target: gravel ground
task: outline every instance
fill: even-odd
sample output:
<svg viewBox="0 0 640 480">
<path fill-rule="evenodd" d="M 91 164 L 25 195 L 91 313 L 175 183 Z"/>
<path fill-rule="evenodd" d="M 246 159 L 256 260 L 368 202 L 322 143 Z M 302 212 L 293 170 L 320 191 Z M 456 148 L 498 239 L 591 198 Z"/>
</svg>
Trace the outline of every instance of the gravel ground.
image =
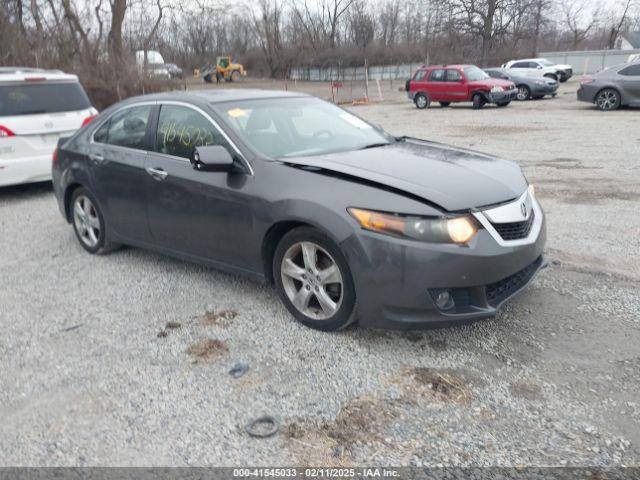
<svg viewBox="0 0 640 480">
<path fill-rule="evenodd" d="M 398 134 L 408 134 L 480 150 L 518 161 L 534 184 L 548 216 L 548 255 L 552 263 L 526 291 L 506 305 L 497 318 L 467 326 L 413 333 L 352 329 L 336 334 L 317 333 L 296 324 L 268 286 L 129 247 L 102 258 L 86 255 L 59 214 L 49 185 L 0 189 L 0 419 L 0 465 L 419 465 L 498 466 L 547 465 L 611 466 L 640 465 L 640 309 L 637 212 L 640 200 L 638 111 L 626 110 L 604 114 L 574 100 L 575 82 L 568 83 L 556 99 L 514 104 L 505 109 L 471 110 L 467 105 L 419 111 L 385 84 L 385 102 L 353 108 L 355 112 Z M 281 431 L 269 439 L 254 439 L 243 431 L 247 421 L 265 413 L 277 418 Z M 228 370 L 241 361 L 250 367 L 241 378 L 232 377 Z M 323 86 L 298 84 L 299 88 L 323 95 Z"/>
</svg>

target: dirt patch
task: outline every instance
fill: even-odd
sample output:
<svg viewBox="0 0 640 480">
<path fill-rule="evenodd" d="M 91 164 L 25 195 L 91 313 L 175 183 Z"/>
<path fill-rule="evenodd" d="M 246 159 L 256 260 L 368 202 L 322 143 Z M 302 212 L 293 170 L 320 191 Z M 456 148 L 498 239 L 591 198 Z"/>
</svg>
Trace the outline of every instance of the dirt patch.
<svg viewBox="0 0 640 480">
<path fill-rule="evenodd" d="M 405 375 L 412 380 L 411 384 L 405 386 L 410 389 L 413 388 L 423 393 L 428 394 L 437 399 L 444 401 L 460 403 L 468 403 L 472 398 L 472 393 L 461 374 L 453 370 L 440 370 L 424 367 L 414 367 L 406 370 Z"/>
<path fill-rule="evenodd" d="M 570 158 L 556 158 L 551 160 L 539 162 L 538 165 L 541 166 L 553 168 L 561 170 L 596 170 L 604 168 L 602 167 L 588 167 L 583 165 L 581 160 Z"/>
<path fill-rule="evenodd" d="M 542 394 L 540 386 L 531 380 L 523 379 L 524 380 L 519 380 L 511 384 L 509 388 L 511 393 L 515 396 L 529 400 L 538 400 L 542 398 Z"/>
<path fill-rule="evenodd" d="M 193 344 L 187 348 L 186 353 L 193 357 L 195 361 L 206 360 L 210 360 L 218 357 L 227 352 L 228 352 L 228 348 L 226 344 L 218 339 L 206 339 Z"/>
<path fill-rule="evenodd" d="M 386 423 L 395 416 L 393 405 L 388 402 L 370 398 L 356 398 L 343 406 L 334 421 L 310 425 L 293 422 L 283 429 L 283 435 L 292 442 L 291 448 L 299 460 L 306 464 L 339 465 L 343 466 L 349 464 L 353 448 L 359 444 L 369 445 L 374 444 L 386 443 L 383 434 Z"/>
<path fill-rule="evenodd" d="M 334 422 L 324 423 L 321 428 L 329 438 L 331 438 L 346 448 L 350 448 L 355 442 L 359 441 L 367 443 L 381 440 L 380 433 L 386 421 L 393 417 L 391 411 L 381 402 L 371 399 L 364 398 L 362 399 L 357 399 L 345 405 L 340 411 Z"/>
<path fill-rule="evenodd" d="M 226 310 L 222 310 L 218 312 L 213 311 L 209 311 L 205 313 L 202 317 L 202 324 L 208 326 L 219 326 L 225 328 L 229 327 L 238 314 L 235 310 L 228 309 Z"/>
<path fill-rule="evenodd" d="M 632 185 L 608 184 L 601 180 L 595 183 L 590 179 L 583 179 L 568 181 L 556 179 L 550 179 L 540 180 L 537 184 L 536 189 L 542 197 L 555 198 L 570 204 L 585 204 L 589 205 L 608 200 L 639 201 L 640 197 L 640 193 L 638 193 L 636 187 Z"/>
</svg>

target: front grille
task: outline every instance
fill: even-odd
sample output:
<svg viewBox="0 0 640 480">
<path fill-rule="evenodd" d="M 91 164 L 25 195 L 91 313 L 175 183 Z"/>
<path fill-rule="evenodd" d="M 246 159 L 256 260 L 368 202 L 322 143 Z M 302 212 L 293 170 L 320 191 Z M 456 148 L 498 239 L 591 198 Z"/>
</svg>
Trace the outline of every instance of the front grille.
<svg viewBox="0 0 640 480">
<path fill-rule="evenodd" d="M 497 223 L 491 223 L 494 228 L 505 241 L 510 240 L 516 240 L 526 238 L 530 233 L 535 217 L 535 212 L 533 209 L 529 218 L 521 222 Z"/>
<path fill-rule="evenodd" d="M 486 295 L 487 301 L 491 306 L 496 307 L 501 303 L 523 287 L 532 277 L 541 265 L 542 261 L 542 256 L 539 256 L 534 262 L 523 269 L 508 277 L 492 284 L 486 286 Z"/>
</svg>

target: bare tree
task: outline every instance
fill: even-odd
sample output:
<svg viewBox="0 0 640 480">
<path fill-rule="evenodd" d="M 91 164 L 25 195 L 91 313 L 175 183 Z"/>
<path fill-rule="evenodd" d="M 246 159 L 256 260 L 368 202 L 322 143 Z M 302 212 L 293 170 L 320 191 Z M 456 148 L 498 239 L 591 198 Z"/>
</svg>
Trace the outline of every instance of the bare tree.
<svg viewBox="0 0 640 480">
<path fill-rule="evenodd" d="M 600 9 L 600 6 L 596 6 L 595 10 L 590 15 L 587 11 L 588 4 L 586 0 L 566 0 L 562 5 L 565 22 L 571 35 L 571 48 L 575 50 L 585 39 L 591 30 L 597 27 Z"/>
<path fill-rule="evenodd" d="M 631 10 L 635 3 L 634 0 L 622 0 L 619 4 L 620 6 L 619 13 L 615 11 L 617 9 L 612 10 L 607 21 L 607 48 L 614 49 L 616 45 L 616 42 L 625 24 L 628 23 Z"/>
</svg>

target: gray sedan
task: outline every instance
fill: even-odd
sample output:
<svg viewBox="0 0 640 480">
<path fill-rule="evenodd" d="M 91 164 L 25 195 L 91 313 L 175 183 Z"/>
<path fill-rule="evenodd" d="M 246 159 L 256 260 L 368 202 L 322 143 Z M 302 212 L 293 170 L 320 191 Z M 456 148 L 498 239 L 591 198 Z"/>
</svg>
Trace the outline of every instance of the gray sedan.
<svg viewBox="0 0 640 480">
<path fill-rule="evenodd" d="M 601 71 L 593 75 L 586 76 L 582 79 L 577 94 L 578 100 L 596 104 L 599 109 L 605 111 L 614 110 L 622 106 L 640 106 L 640 61 L 614 66 Z"/>
<path fill-rule="evenodd" d="M 341 329 L 358 319 L 363 326 L 411 328 L 473 320 L 493 315 L 502 303 L 524 288 L 544 265 L 545 217 L 518 164 L 485 155 L 423 140 L 391 136 L 353 114 L 325 101 L 299 93 L 250 90 L 210 90 L 199 92 L 176 92 L 138 97 L 113 105 L 71 138 L 61 141 L 53 162 L 54 189 L 62 216 L 72 225 L 80 245 L 91 254 L 106 253 L 123 244 L 149 249 L 275 284 L 279 297 L 295 318 L 307 326 L 323 330 Z"/>
<path fill-rule="evenodd" d="M 489 68 L 484 70 L 487 74 L 493 78 L 498 78 L 513 81 L 516 85 L 518 92 L 515 99 L 522 101 L 532 99 L 540 99 L 547 95 L 554 97 L 557 95 L 558 81 L 551 78 L 543 77 L 535 77 L 524 75 L 519 75 L 511 70 L 507 72 L 504 68 Z"/>
</svg>

